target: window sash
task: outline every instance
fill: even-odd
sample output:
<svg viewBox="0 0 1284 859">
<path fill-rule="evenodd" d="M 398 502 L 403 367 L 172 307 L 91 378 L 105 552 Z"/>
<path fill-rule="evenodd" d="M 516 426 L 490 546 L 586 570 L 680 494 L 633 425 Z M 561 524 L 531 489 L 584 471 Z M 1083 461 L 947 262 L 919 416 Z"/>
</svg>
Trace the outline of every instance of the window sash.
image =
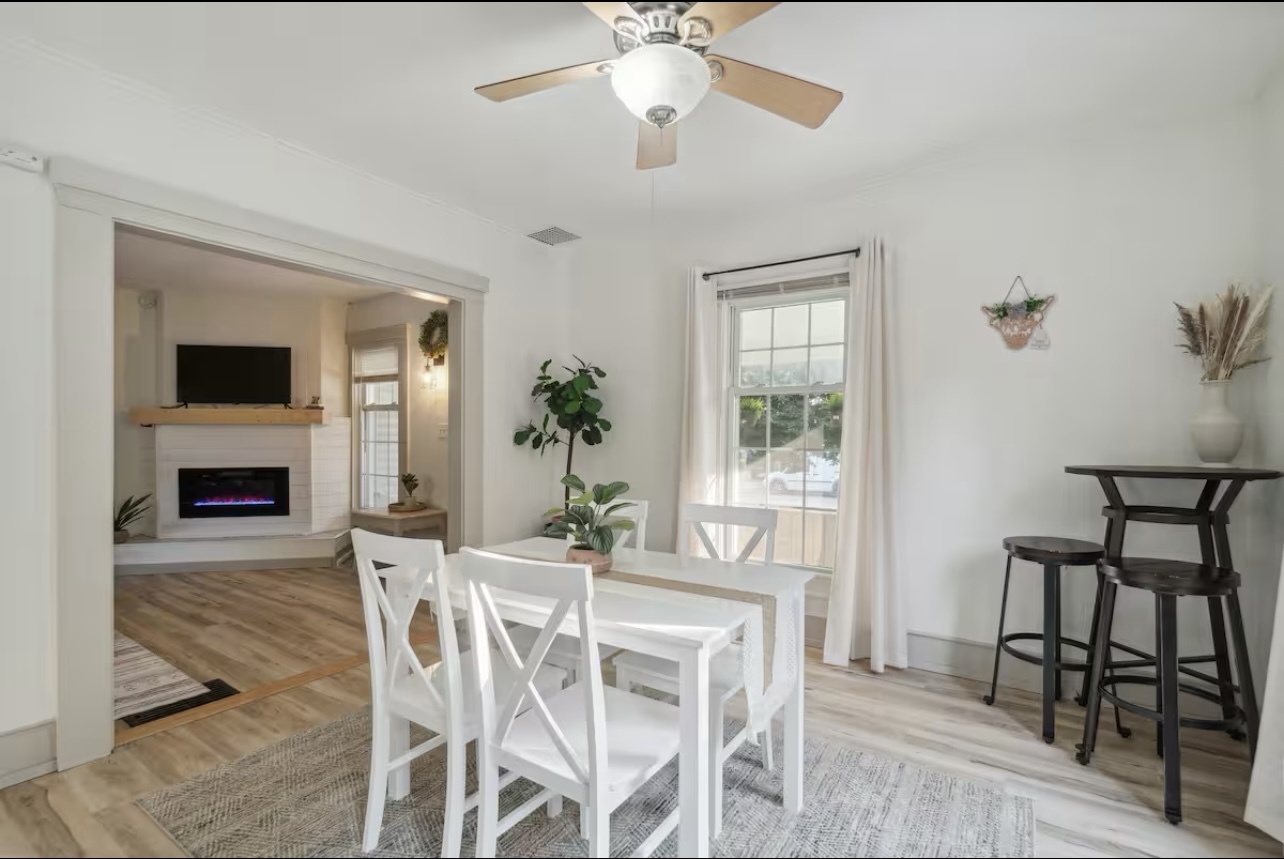
<svg viewBox="0 0 1284 859">
<path fill-rule="evenodd" d="M 804 347 L 775 347 L 774 323 L 767 349 L 741 350 L 741 314 L 746 311 L 816 304 L 834 300 L 851 301 L 851 291 L 845 276 L 823 278 L 825 285 L 815 285 L 810 288 L 790 288 L 788 283 L 751 287 L 736 296 L 733 289 L 721 294 L 720 302 L 728 308 L 724 357 L 727 363 L 726 416 L 722 489 L 725 503 L 734 504 L 737 488 L 739 451 L 753 449 L 741 446 L 739 437 L 740 399 L 747 396 L 764 397 L 767 403 L 765 448 L 770 468 L 771 451 L 776 449 L 771 438 L 770 398 L 776 396 L 803 395 L 803 429 L 805 434 L 810 420 L 810 397 L 834 393 L 845 394 L 849 333 L 845 312 L 842 342 L 811 343 L 812 318 L 809 312 L 807 337 Z M 843 380 L 835 383 L 745 386 L 740 384 L 742 355 L 747 352 L 770 352 L 767 379 L 774 378 L 775 352 L 789 348 L 806 348 L 808 352 L 806 378 L 811 379 L 812 347 L 843 346 L 842 358 Z M 818 496 L 805 479 L 799 506 L 774 504 L 768 488 L 762 505 L 770 509 L 795 511 L 801 515 L 800 539 L 804 549 L 801 565 L 825 574 L 832 572 L 831 568 L 806 565 L 806 538 L 808 514 L 812 512 L 837 513 L 827 508 L 811 506 L 807 501 Z M 723 555 L 731 550 L 732 529 L 722 529 L 721 538 Z"/>
</svg>

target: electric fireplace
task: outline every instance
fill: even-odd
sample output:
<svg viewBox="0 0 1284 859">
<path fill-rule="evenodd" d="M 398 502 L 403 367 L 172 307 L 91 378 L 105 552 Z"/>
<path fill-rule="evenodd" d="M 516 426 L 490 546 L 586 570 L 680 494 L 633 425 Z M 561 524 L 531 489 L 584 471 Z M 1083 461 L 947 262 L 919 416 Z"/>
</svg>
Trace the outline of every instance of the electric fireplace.
<svg viewBox="0 0 1284 859">
<path fill-rule="evenodd" d="M 179 517 L 183 519 L 276 516 L 289 516 L 289 469 L 285 467 L 249 468 L 182 468 L 178 469 Z"/>
</svg>

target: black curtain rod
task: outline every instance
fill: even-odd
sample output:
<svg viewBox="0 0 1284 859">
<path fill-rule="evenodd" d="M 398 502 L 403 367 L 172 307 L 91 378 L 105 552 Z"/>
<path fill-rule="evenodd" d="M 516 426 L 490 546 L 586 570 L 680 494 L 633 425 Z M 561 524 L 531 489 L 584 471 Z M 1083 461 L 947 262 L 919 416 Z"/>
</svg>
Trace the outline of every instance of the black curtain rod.
<svg viewBox="0 0 1284 859">
<path fill-rule="evenodd" d="M 801 258 L 780 261 L 764 264 L 754 265 L 706 273 L 701 276 L 706 280 L 713 276 L 747 271 L 784 265 L 812 261 L 849 254 L 859 257 L 861 248 L 847 250 L 827 253 Z"/>
</svg>

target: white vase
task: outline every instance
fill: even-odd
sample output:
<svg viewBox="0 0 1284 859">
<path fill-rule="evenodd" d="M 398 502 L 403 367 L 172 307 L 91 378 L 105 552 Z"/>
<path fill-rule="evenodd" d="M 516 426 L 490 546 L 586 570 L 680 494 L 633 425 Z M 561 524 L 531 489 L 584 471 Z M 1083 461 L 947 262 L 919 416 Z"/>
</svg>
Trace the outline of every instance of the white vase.
<svg viewBox="0 0 1284 859">
<path fill-rule="evenodd" d="M 1244 422 L 1229 410 L 1226 403 L 1230 380 L 1201 381 L 1201 408 L 1190 424 L 1192 440 L 1197 453 L 1204 464 L 1210 466 L 1228 466 L 1238 453 L 1242 444 L 1244 435 Z"/>
</svg>

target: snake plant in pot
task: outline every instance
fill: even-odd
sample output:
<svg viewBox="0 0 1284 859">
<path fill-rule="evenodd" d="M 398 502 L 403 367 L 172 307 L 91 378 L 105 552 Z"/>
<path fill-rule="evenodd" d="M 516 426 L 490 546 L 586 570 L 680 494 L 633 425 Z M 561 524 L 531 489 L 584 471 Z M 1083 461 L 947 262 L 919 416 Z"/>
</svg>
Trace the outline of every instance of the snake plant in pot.
<svg viewBox="0 0 1284 859">
<path fill-rule="evenodd" d="M 578 476 L 569 473 L 561 481 L 566 487 L 580 493 L 561 507 L 550 508 L 547 515 L 561 515 L 550 527 L 550 533 L 568 535 L 573 539 L 566 556 L 567 563 L 590 563 L 595 576 L 609 571 L 613 562 L 612 553 L 617 537 L 616 531 L 630 530 L 635 526 L 631 520 L 612 518 L 613 514 L 634 505 L 630 502 L 613 502 L 630 489 L 629 485 L 621 481 L 595 485 L 590 491 Z"/>
</svg>

